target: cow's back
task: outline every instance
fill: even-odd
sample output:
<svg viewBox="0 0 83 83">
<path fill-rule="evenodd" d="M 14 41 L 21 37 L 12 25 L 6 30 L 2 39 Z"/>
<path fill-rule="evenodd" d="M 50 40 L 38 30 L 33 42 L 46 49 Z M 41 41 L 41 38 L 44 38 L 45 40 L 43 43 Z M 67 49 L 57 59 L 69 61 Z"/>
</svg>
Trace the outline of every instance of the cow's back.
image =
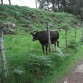
<svg viewBox="0 0 83 83">
<path fill-rule="evenodd" d="M 59 35 L 58 31 L 50 31 L 50 35 L 51 39 L 54 38 L 59 39 Z"/>
<path fill-rule="evenodd" d="M 48 35 L 47 31 L 39 31 L 38 34 L 38 39 L 42 45 L 47 45 L 48 43 Z M 59 40 L 59 35 L 58 31 L 50 31 L 50 33 L 51 43 L 54 44 L 57 40 L 58 38 Z"/>
<path fill-rule="evenodd" d="M 48 39 L 48 35 L 47 31 L 39 31 L 38 34 L 38 40 L 47 40 Z"/>
</svg>

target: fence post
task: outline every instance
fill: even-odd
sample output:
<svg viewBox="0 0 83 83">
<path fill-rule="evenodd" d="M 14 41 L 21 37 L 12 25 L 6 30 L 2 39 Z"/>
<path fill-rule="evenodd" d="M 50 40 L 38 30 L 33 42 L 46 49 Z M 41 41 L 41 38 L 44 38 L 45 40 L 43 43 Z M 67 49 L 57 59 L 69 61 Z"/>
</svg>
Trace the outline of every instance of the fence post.
<svg viewBox="0 0 83 83">
<path fill-rule="evenodd" d="M 3 38 L 3 32 L 1 28 L 0 30 L 0 43 L 1 55 L 2 62 L 3 68 L 3 82 L 5 83 L 7 81 L 8 75 L 8 73 L 7 62 L 5 56 L 4 41 Z"/>
<path fill-rule="evenodd" d="M 66 48 L 66 50 L 68 46 L 66 45 L 68 44 L 67 39 L 67 30 L 65 30 L 65 36 Z"/>
<path fill-rule="evenodd" d="M 82 31 L 81 40 L 83 43 L 83 22 L 82 25 Z"/>
<path fill-rule="evenodd" d="M 76 31 L 77 33 L 76 29 L 76 25 L 75 28 L 75 49 L 76 47 L 76 36 L 77 38 Z"/>
<path fill-rule="evenodd" d="M 48 37 L 48 46 L 49 50 L 48 48 L 49 52 L 51 52 L 51 41 L 50 32 L 49 28 L 50 28 L 49 22 L 46 22 L 47 29 Z"/>
</svg>

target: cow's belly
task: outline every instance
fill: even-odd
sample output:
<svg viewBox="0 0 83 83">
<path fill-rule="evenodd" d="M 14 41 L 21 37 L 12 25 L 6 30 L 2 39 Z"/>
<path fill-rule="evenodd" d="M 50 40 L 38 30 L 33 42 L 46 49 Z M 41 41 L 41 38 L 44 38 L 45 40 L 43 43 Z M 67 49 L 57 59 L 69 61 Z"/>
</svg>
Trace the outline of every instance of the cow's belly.
<svg viewBox="0 0 83 83">
<path fill-rule="evenodd" d="M 48 45 L 48 40 L 41 40 L 43 41 L 39 41 L 43 46 L 46 45 Z M 54 43 L 58 40 L 54 38 L 52 39 L 51 40 L 51 44 L 56 44 Z"/>
</svg>

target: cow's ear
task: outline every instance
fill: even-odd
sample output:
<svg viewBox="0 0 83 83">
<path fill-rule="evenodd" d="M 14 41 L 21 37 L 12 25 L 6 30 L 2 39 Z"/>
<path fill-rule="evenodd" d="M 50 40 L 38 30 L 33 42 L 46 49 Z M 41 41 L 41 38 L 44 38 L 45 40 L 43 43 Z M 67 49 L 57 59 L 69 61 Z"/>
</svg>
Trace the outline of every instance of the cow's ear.
<svg viewBox="0 0 83 83">
<path fill-rule="evenodd" d="M 31 35 L 33 35 L 37 32 L 35 30 L 34 32 L 30 32 Z"/>
<path fill-rule="evenodd" d="M 32 33 L 35 34 L 40 31 L 37 30 Z"/>
</svg>

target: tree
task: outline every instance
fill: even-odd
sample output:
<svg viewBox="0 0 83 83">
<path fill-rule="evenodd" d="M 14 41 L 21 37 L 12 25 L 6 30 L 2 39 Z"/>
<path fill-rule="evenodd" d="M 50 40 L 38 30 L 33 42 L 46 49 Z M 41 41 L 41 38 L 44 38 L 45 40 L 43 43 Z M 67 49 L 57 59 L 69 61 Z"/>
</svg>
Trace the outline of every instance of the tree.
<svg viewBox="0 0 83 83">
<path fill-rule="evenodd" d="M 9 0 L 9 5 L 11 5 L 11 0 Z"/>
<path fill-rule="evenodd" d="M 57 0 L 50 0 L 50 1 L 52 5 L 52 10 L 55 11 L 56 11 L 55 5 L 56 1 Z"/>
<path fill-rule="evenodd" d="M 1 4 L 3 5 L 3 0 L 1 0 Z"/>
<path fill-rule="evenodd" d="M 39 6 L 40 9 L 44 9 L 44 1 L 46 0 L 38 0 Z"/>
<path fill-rule="evenodd" d="M 66 0 L 62 0 L 61 3 L 61 5 L 63 9 L 64 11 L 66 7 Z"/>
<path fill-rule="evenodd" d="M 37 2 L 39 1 L 35 0 L 35 5 L 37 9 Z"/>
<path fill-rule="evenodd" d="M 56 0 L 57 8 L 58 12 L 60 8 L 60 0 Z"/>
<path fill-rule="evenodd" d="M 40 9 L 44 9 L 44 10 L 51 10 L 55 12 L 58 12 L 58 11 L 64 11 L 65 12 L 71 13 L 75 15 L 80 15 L 83 18 L 82 12 L 83 12 L 82 8 L 83 9 L 83 0 L 38 0 L 39 6 Z M 81 14 L 81 15 L 80 14 Z"/>
<path fill-rule="evenodd" d="M 49 10 L 50 0 L 38 0 L 39 6 L 40 9 Z"/>
</svg>

